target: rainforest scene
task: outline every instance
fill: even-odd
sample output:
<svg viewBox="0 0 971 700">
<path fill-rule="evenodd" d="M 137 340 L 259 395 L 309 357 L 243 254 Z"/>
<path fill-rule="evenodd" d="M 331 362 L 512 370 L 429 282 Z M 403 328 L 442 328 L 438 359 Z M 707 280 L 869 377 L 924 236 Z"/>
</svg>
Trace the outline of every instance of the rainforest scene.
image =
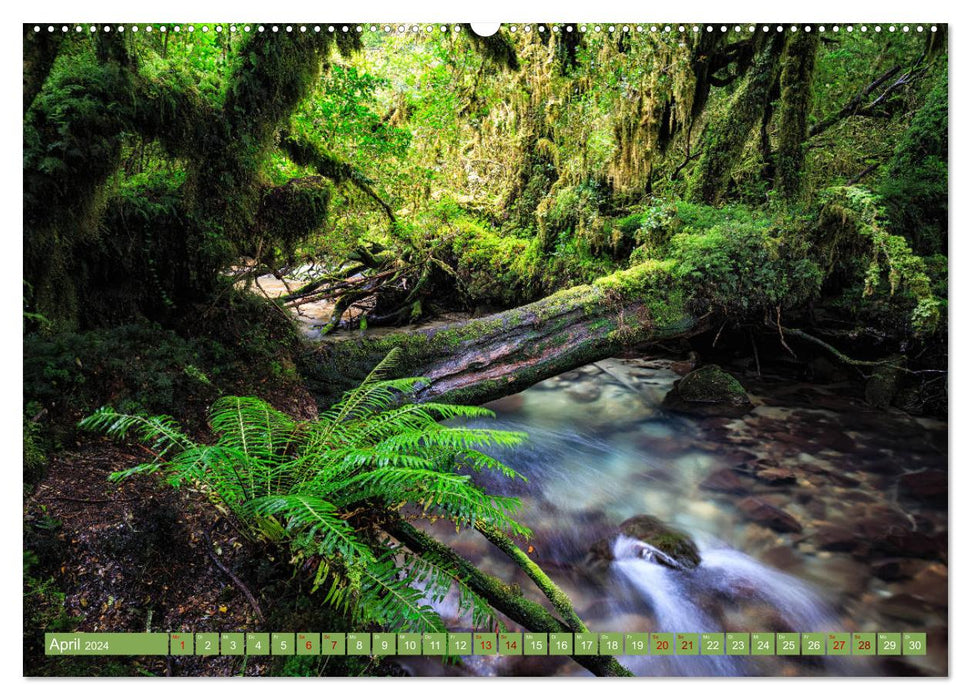
<svg viewBox="0 0 971 700">
<path fill-rule="evenodd" d="M 23 25 L 23 673 L 28 676 L 946 676 L 948 672 L 948 41 L 947 25 L 794 25 L 508 24 L 486 37 L 466 25 L 228 24 Z M 611 653 L 477 654 L 50 656 L 43 635 L 54 632 L 315 633 L 925 633 L 926 653 L 918 655 L 647 655 Z"/>
</svg>

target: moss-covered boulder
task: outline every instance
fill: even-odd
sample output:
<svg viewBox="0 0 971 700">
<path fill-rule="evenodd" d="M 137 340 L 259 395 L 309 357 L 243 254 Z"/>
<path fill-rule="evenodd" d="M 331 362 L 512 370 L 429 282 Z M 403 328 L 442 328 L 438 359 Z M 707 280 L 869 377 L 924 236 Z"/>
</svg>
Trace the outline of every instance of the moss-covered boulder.
<svg viewBox="0 0 971 700">
<path fill-rule="evenodd" d="M 624 535 L 640 541 L 661 552 L 664 556 L 653 557 L 654 561 L 663 566 L 676 569 L 694 569 L 700 564 L 701 558 L 695 543 L 688 535 L 670 527 L 655 517 L 648 515 L 638 515 L 622 522 L 618 528 L 617 535 Z M 613 546 L 615 536 L 597 542 L 591 547 L 589 561 L 595 568 L 604 568 L 614 559 Z"/>
<path fill-rule="evenodd" d="M 736 378 L 716 365 L 707 365 L 688 374 L 676 383 L 666 396 L 662 405 L 669 410 L 696 416 L 708 417 L 713 416 L 736 417 L 743 415 L 753 408 L 745 390 Z"/>
<path fill-rule="evenodd" d="M 868 380 L 865 387 L 865 399 L 869 405 L 880 410 L 885 410 L 890 407 L 900 390 L 904 377 L 904 371 L 902 367 L 906 360 L 902 355 L 894 355 L 886 359 L 884 364 L 878 366 Z"/>
</svg>

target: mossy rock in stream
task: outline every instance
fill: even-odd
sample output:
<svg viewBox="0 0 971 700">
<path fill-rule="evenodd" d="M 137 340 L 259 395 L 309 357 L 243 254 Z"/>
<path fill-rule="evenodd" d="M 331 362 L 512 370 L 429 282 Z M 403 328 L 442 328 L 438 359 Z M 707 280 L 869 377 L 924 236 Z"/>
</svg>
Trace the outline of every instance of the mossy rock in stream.
<svg viewBox="0 0 971 700">
<path fill-rule="evenodd" d="M 673 560 L 674 564 L 659 557 L 655 559 L 657 564 L 671 568 L 694 569 L 700 564 L 701 558 L 696 545 L 688 535 L 668 526 L 658 519 L 649 515 L 637 515 L 622 522 L 618 529 L 618 534 L 630 537 L 652 546 Z M 614 537 L 596 542 L 591 548 L 588 561 L 596 569 L 604 568 L 614 559 L 613 548 Z"/>
<path fill-rule="evenodd" d="M 889 408 L 900 391 L 905 372 L 902 368 L 907 359 L 901 355 L 895 355 L 885 359 L 883 364 L 877 367 L 866 383 L 865 388 L 865 399 L 870 406 L 880 410 L 885 410 Z"/>
<path fill-rule="evenodd" d="M 662 406 L 671 411 L 704 417 L 738 417 L 750 411 L 753 407 L 745 390 L 736 378 L 716 365 L 710 364 L 691 372 L 675 383 L 664 399 Z"/>
</svg>

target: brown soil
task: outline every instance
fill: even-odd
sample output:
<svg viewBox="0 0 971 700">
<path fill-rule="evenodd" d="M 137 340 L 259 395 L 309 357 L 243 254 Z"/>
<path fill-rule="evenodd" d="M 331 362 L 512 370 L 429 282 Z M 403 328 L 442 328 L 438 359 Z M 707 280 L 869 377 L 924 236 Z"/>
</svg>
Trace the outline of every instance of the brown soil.
<svg viewBox="0 0 971 700">
<path fill-rule="evenodd" d="M 203 493 L 188 485 L 175 490 L 159 475 L 137 475 L 117 483 L 108 481 L 109 474 L 152 459 L 151 451 L 139 445 L 120 445 L 99 436 L 82 436 L 72 448 L 51 456 L 46 475 L 24 502 L 24 549 L 44 549 L 60 569 L 51 572 L 57 590 L 65 592 L 64 611 L 78 622 L 70 628 L 84 632 L 266 631 L 243 591 L 212 561 L 214 556 L 260 600 L 260 594 L 242 570 L 252 571 L 254 560 L 263 555 Z M 266 675 L 270 661 L 252 657 L 244 663 L 242 657 L 112 657 L 113 673 L 186 676 Z M 107 659 L 95 657 L 32 658 L 25 648 L 24 675 L 97 675 Z M 276 407 L 300 418 L 315 418 L 316 408 L 306 392 L 292 392 L 270 399 Z M 44 630 L 25 630 L 25 646 L 32 632 L 42 644 Z"/>
</svg>

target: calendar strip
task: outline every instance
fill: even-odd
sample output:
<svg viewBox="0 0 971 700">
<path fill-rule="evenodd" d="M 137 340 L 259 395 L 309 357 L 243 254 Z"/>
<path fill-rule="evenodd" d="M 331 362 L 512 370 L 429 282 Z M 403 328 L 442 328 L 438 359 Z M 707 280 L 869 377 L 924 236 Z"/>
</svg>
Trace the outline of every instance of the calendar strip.
<svg viewBox="0 0 971 700">
<path fill-rule="evenodd" d="M 641 632 L 613 633 L 453 632 L 449 633 L 337 632 L 298 632 L 246 633 L 233 632 L 115 633 L 78 633 L 45 633 L 45 648 L 47 656 L 106 655 L 126 656 L 183 655 L 206 656 L 288 656 L 292 655 L 325 656 L 576 656 L 590 655 L 633 656 L 708 655 L 727 656 L 926 656 L 926 632 L 831 633 L 713 632 L 693 633 Z"/>
</svg>

